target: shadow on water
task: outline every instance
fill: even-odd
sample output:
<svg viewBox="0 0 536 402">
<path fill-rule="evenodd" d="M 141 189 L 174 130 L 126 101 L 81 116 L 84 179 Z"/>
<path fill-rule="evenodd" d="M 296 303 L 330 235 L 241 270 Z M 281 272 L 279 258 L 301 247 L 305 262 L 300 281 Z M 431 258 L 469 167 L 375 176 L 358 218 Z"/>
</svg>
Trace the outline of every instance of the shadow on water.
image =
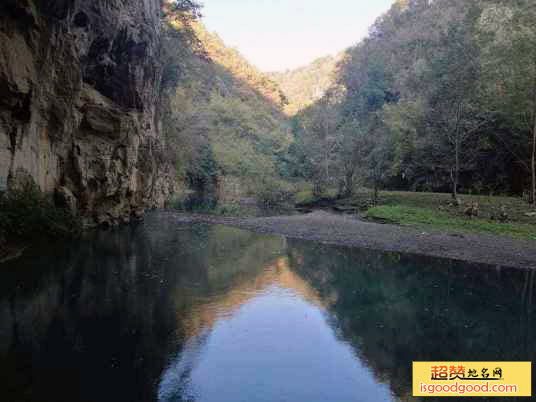
<svg viewBox="0 0 536 402">
<path fill-rule="evenodd" d="M 50 244 L 0 268 L 0 401 L 265 401 L 276 400 L 309 401 L 345 401 L 414 400 L 411 396 L 411 361 L 504 361 L 533 360 L 534 272 L 469 265 L 453 261 L 326 246 L 274 236 L 265 236 L 221 226 L 175 224 L 171 213 L 153 213 L 143 223 L 113 231 L 95 233 L 77 242 Z"/>
</svg>

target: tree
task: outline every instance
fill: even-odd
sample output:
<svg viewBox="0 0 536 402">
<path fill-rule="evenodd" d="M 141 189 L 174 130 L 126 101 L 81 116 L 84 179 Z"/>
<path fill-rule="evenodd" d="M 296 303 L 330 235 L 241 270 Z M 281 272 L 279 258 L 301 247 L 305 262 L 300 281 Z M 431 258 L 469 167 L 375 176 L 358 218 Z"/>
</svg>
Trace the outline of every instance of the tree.
<svg viewBox="0 0 536 402">
<path fill-rule="evenodd" d="M 338 103 L 341 95 L 335 87 L 324 95 L 303 117 L 303 127 L 306 135 L 304 145 L 308 149 L 308 153 L 313 165 L 317 167 L 314 175 L 316 185 L 318 188 L 317 192 L 321 192 L 320 187 L 324 187 L 330 184 L 332 180 L 331 162 L 334 157 L 334 153 L 338 147 L 340 139 L 338 135 L 337 127 L 339 119 L 339 110 Z"/>
<path fill-rule="evenodd" d="M 201 5 L 195 1 L 189 0 L 164 0 L 162 10 L 162 36 L 160 57 L 163 68 L 162 75 L 162 87 L 164 90 L 173 89 L 177 86 L 181 77 L 181 72 L 185 70 L 184 60 L 190 57 L 201 50 L 201 44 L 196 35 L 193 29 L 193 23 L 201 17 Z"/>
<path fill-rule="evenodd" d="M 427 52 L 421 63 L 421 89 L 418 90 L 425 101 L 426 124 L 427 138 L 438 160 L 437 166 L 447 170 L 450 179 L 453 201 L 458 202 L 458 190 L 462 168 L 471 166 L 471 160 L 479 150 L 466 148 L 468 140 L 486 123 L 486 115 L 480 112 L 478 87 L 480 72 L 480 62 L 479 49 L 475 36 L 475 22 L 481 13 L 477 3 L 455 0 L 437 4 L 436 8 L 427 10 L 430 16 L 435 15 L 439 28 L 428 40 L 427 47 L 433 48 L 435 52 Z"/>
<path fill-rule="evenodd" d="M 413 191 L 427 181 L 430 161 L 426 160 L 427 167 L 423 168 L 425 161 L 422 156 L 430 154 L 423 149 L 427 146 L 426 129 L 427 124 L 426 115 L 427 110 L 424 99 L 418 97 L 414 99 L 401 99 L 398 103 L 386 105 L 383 110 L 383 115 L 382 117 L 385 128 L 392 140 L 393 152 L 393 164 L 391 168 L 392 173 L 402 182 L 411 183 Z"/>
<path fill-rule="evenodd" d="M 507 1 L 497 0 L 488 5 L 481 16 L 480 27 L 484 35 L 484 56 L 483 65 L 487 79 L 493 83 L 487 87 L 495 93 L 489 97 L 493 99 L 494 106 L 514 118 L 514 124 L 523 129 L 527 134 L 527 141 L 529 145 L 530 163 L 525 165 L 530 173 L 531 179 L 529 202 L 536 204 L 536 28 L 536 4 L 530 0 L 523 0 Z"/>
<path fill-rule="evenodd" d="M 164 21 L 162 47 L 163 78 L 162 83 L 163 91 L 161 113 L 163 131 L 166 135 L 167 157 L 175 165 L 179 181 L 197 190 L 216 190 L 216 185 L 227 182 L 221 176 L 234 176 L 232 182 L 240 184 L 242 189 L 248 189 L 263 176 L 275 177 L 283 170 L 284 156 L 292 141 L 286 116 L 279 110 L 284 104 L 284 98 L 275 83 L 248 63 L 235 49 L 230 49 L 214 34 L 209 33 L 197 19 L 199 15 L 198 5 L 191 1 L 168 2 L 164 10 Z"/>
<path fill-rule="evenodd" d="M 389 168 L 388 160 L 391 156 L 387 144 L 390 142 L 386 136 L 386 129 L 382 121 L 382 110 L 385 105 L 398 100 L 398 95 L 393 88 L 393 75 L 388 67 L 390 55 L 377 28 L 374 36 L 351 49 L 348 56 L 341 66 L 341 75 L 338 84 L 346 89 L 341 104 L 340 145 L 337 155 L 342 164 L 345 178 L 346 193 L 351 194 L 355 175 L 372 184 L 374 203 L 377 199 L 379 188 Z M 390 26 L 392 21 L 382 21 Z"/>
<path fill-rule="evenodd" d="M 339 197 L 349 197 L 353 195 L 355 187 L 355 182 L 358 175 L 358 170 L 363 157 L 362 146 L 363 133 L 356 121 L 349 121 L 341 124 L 337 130 L 339 139 L 339 148 L 337 151 L 337 162 L 340 167 L 339 192 Z"/>
</svg>

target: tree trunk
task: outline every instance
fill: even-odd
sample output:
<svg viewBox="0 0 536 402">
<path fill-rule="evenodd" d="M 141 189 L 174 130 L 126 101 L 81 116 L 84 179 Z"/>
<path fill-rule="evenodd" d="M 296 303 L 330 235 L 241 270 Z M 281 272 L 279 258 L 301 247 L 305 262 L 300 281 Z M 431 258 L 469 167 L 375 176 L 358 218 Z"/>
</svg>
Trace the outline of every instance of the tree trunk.
<svg viewBox="0 0 536 402">
<path fill-rule="evenodd" d="M 374 173 L 374 179 L 373 200 L 373 204 L 375 207 L 378 203 L 379 194 L 378 183 L 378 175 L 376 171 Z"/>
<path fill-rule="evenodd" d="M 459 180 L 460 160 L 460 154 L 459 156 L 460 148 L 459 133 L 456 134 L 455 149 L 455 168 L 453 184 L 453 194 L 452 194 L 455 201 L 457 202 L 458 196 L 458 192 L 457 194 Z"/>
<path fill-rule="evenodd" d="M 536 205 L 536 121 L 533 126 L 532 135 L 532 145 L 531 168 L 531 190 L 529 200 L 530 204 Z"/>
<path fill-rule="evenodd" d="M 326 185 L 328 185 L 330 180 L 329 179 L 329 154 L 327 150 L 328 147 L 326 145 L 325 162 L 325 167 L 326 181 Z"/>
<path fill-rule="evenodd" d="M 534 60 L 533 67 L 533 73 L 532 102 L 531 128 L 532 132 L 532 142 L 531 165 L 531 187 L 529 195 L 529 203 L 536 206 L 536 60 Z"/>
<path fill-rule="evenodd" d="M 326 186 L 329 186 L 329 152 L 330 154 L 329 139 L 330 129 L 329 122 L 330 124 L 329 117 L 330 117 L 327 113 L 324 117 L 324 135 L 325 157 L 325 164 L 326 182 Z"/>
<path fill-rule="evenodd" d="M 454 140 L 455 150 L 455 165 L 454 172 L 451 171 L 452 186 L 452 196 L 454 203 L 458 204 L 458 192 L 457 194 L 459 180 L 460 160 L 460 140 L 461 142 L 460 133 L 460 126 L 462 111 L 463 104 L 461 102 L 458 106 L 456 117 L 456 123 Z"/>
<path fill-rule="evenodd" d="M 455 167 L 451 171 L 452 193 L 452 198 L 453 202 L 457 203 L 458 197 L 458 192 L 457 194 L 459 179 L 459 142 L 457 138 L 456 137 L 455 148 Z"/>
<path fill-rule="evenodd" d="M 345 196 L 349 197 L 353 195 L 353 183 L 354 173 L 352 172 L 347 172 L 346 175 L 346 181 L 345 185 L 346 187 Z"/>
</svg>

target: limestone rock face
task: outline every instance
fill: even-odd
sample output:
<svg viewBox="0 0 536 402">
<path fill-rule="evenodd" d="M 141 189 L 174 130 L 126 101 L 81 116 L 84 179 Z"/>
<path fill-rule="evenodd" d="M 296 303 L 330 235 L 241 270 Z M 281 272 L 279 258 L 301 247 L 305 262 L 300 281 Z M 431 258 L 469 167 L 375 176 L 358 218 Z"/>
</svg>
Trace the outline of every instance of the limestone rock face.
<svg viewBox="0 0 536 402">
<path fill-rule="evenodd" d="M 159 62 L 159 28 L 161 0 L 1 0 L 0 5 L 0 179 L 5 179 L 12 188 L 31 180 L 45 192 L 57 194 L 59 199 L 78 210 L 89 221 L 120 222 L 143 209 L 160 206 L 173 190 L 172 170 L 164 157 L 164 145 L 160 131 L 158 115 L 161 69 Z"/>
</svg>

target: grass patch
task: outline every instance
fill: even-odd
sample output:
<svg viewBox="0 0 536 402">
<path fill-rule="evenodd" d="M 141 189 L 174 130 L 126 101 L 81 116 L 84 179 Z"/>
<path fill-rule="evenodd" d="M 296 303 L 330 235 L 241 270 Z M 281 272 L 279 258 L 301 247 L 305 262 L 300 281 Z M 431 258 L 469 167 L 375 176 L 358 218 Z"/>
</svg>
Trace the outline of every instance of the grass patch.
<svg viewBox="0 0 536 402">
<path fill-rule="evenodd" d="M 412 226 L 424 229 L 431 229 L 457 233 L 479 233 L 509 236 L 520 239 L 536 240 L 536 225 L 518 222 L 500 223 L 480 218 L 472 219 L 459 216 L 453 216 L 447 212 L 443 212 L 433 209 L 421 207 L 402 205 L 383 205 L 369 209 L 366 216 L 370 219 L 390 222 L 396 224 Z"/>
<path fill-rule="evenodd" d="M 476 233 L 507 236 L 519 239 L 536 240 L 536 216 L 531 215 L 535 210 L 522 199 L 514 197 L 470 195 L 460 194 L 462 205 L 457 207 L 451 205 L 451 195 L 446 193 L 407 192 L 395 191 L 380 191 L 377 207 L 368 208 L 372 195 L 371 190 L 362 190 L 350 198 L 336 201 L 338 205 L 348 205 L 365 206 L 365 217 L 375 221 L 416 227 L 421 229 L 441 231 L 455 233 Z M 479 205 L 479 217 L 471 219 L 465 216 L 464 210 L 474 203 Z M 501 223 L 497 219 L 502 209 L 507 212 L 508 218 L 506 223 Z"/>
<path fill-rule="evenodd" d="M 465 206 L 477 203 L 480 209 L 480 218 L 485 220 L 497 215 L 503 205 L 508 214 L 508 221 L 518 223 L 536 224 L 536 218 L 524 215 L 528 212 L 536 211 L 522 199 L 514 197 L 494 196 L 466 195 L 459 196 Z M 446 206 L 451 200 L 451 194 L 442 193 L 407 192 L 395 191 L 381 191 L 378 205 L 385 206 L 403 206 L 419 208 L 425 208 L 440 212 L 438 206 Z M 355 195 L 350 201 L 359 203 L 371 198 L 371 192 L 362 191 Z M 463 206 L 458 209 L 449 208 L 448 215 L 453 217 L 463 215 Z"/>
</svg>

